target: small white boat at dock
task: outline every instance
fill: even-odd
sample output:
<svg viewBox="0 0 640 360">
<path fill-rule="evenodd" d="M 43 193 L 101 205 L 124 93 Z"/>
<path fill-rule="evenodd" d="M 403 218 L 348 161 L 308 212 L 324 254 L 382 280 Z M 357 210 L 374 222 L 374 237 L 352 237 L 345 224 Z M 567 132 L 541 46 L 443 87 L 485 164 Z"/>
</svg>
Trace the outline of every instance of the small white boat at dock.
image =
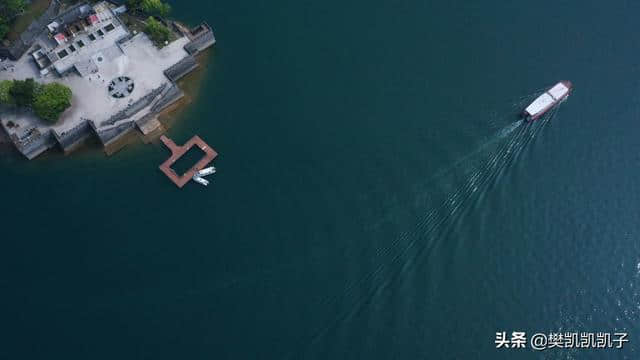
<svg viewBox="0 0 640 360">
<path fill-rule="evenodd" d="M 196 174 L 197 175 L 194 175 L 192 179 L 196 182 L 202 185 L 207 186 L 208 186 L 209 182 L 209 181 L 201 177 Z"/>
<path fill-rule="evenodd" d="M 202 177 L 210 175 L 215 174 L 217 171 L 215 167 L 212 166 L 198 171 L 197 175 L 198 177 Z"/>
</svg>

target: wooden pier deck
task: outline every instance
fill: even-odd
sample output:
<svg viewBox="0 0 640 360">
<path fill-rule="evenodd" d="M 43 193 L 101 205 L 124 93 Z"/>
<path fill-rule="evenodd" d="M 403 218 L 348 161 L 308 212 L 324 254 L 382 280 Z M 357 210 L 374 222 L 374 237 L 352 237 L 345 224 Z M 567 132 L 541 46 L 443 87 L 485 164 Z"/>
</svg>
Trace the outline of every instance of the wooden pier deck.
<svg viewBox="0 0 640 360">
<path fill-rule="evenodd" d="M 178 146 L 170 139 L 163 135 L 159 139 L 171 150 L 172 156 L 159 166 L 160 170 L 172 181 L 180 188 L 190 181 L 195 174 L 200 170 L 204 169 L 207 165 L 217 157 L 218 153 L 213 149 L 198 136 L 194 136 L 182 146 Z M 190 150 L 194 146 L 198 147 L 206 154 L 198 162 L 185 173 L 183 175 L 179 175 L 170 167 L 177 162 L 180 158 Z"/>
</svg>

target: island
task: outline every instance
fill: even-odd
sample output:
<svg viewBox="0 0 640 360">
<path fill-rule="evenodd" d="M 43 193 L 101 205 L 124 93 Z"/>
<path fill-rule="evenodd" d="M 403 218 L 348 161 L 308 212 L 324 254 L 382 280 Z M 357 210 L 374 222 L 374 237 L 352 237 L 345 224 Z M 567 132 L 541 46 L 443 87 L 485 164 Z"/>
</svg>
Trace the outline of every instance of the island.
<svg viewBox="0 0 640 360">
<path fill-rule="evenodd" d="M 37 19 L 11 44 L 0 47 L 0 129 L 20 153 L 30 160 L 58 145 L 67 154 L 92 137 L 97 138 L 109 154 L 125 135 L 137 131 L 146 136 L 162 132 L 163 128 L 157 117 L 185 96 L 176 82 L 199 67 L 198 55 L 215 44 L 216 40 L 211 27 L 205 21 L 193 29 L 166 18 L 169 6 L 158 0 L 144 0 L 83 2 L 73 5 L 52 0 L 44 13 Z"/>
</svg>

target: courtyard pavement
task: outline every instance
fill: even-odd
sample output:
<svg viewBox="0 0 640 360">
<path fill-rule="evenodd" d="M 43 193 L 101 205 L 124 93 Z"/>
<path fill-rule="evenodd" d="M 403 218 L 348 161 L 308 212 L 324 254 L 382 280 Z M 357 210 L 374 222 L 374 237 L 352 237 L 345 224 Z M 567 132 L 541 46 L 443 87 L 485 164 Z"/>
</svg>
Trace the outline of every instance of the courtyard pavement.
<svg viewBox="0 0 640 360">
<path fill-rule="evenodd" d="M 52 73 L 42 77 L 33 58 L 27 54 L 16 62 L 6 60 L 0 64 L 0 80 L 33 78 L 40 83 L 60 82 L 70 87 L 73 92 L 72 107 L 64 113 L 57 124 L 50 126 L 39 120 L 34 116 L 23 111 L 13 111 L 2 115 L 4 125 L 10 120 L 19 126 L 8 131 L 19 134 L 32 127 L 38 127 L 42 132 L 54 128 L 58 134 L 62 134 L 88 119 L 93 121 L 98 128 L 101 123 L 164 84 L 170 80 L 164 75 L 164 71 L 189 55 L 183 48 L 190 41 L 185 37 L 179 39 L 159 50 L 145 34 L 138 34 L 122 45 L 111 44 L 107 47 L 96 52 L 92 57 L 98 67 L 98 72 L 85 77 L 73 72 L 61 78 Z M 133 92 L 127 97 L 117 99 L 109 95 L 108 83 L 121 76 L 126 76 L 132 79 L 135 85 Z M 112 126 L 104 126 L 105 130 Z"/>
</svg>

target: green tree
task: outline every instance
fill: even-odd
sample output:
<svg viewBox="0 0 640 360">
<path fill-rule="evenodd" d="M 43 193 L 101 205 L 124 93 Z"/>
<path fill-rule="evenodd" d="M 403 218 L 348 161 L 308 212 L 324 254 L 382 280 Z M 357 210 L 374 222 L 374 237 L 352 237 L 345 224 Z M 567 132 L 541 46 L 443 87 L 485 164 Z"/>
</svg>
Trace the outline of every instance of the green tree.
<svg viewBox="0 0 640 360">
<path fill-rule="evenodd" d="M 0 16 L 0 39 L 4 39 L 5 37 L 8 33 L 10 29 L 9 25 L 4 17 Z"/>
<path fill-rule="evenodd" d="M 54 123 L 58 121 L 61 114 L 71 106 L 72 90 L 66 86 L 58 83 L 51 83 L 41 86 L 38 90 L 34 98 L 33 108 L 36 115 L 47 122 Z"/>
<path fill-rule="evenodd" d="M 11 19 L 20 14 L 24 11 L 25 7 L 25 0 L 0 0 L 0 12 L 5 18 Z"/>
<path fill-rule="evenodd" d="M 0 39 L 4 39 L 9 32 L 12 24 L 16 17 L 24 12 L 25 8 L 25 0 L 0 0 Z"/>
<path fill-rule="evenodd" d="M 152 17 L 149 17 L 146 23 L 145 31 L 149 36 L 156 44 L 160 46 L 169 40 L 171 34 L 169 29 L 163 24 Z"/>
<path fill-rule="evenodd" d="M 167 3 L 161 0 L 128 0 L 127 4 L 130 9 L 134 9 L 139 10 L 145 13 L 150 15 L 154 15 L 164 17 L 168 16 L 171 11 L 171 6 Z"/>
<path fill-rule="evenodd" d="M 42 85 L 37 91 L 34 99 L 33 108 L 36 115 L 47 122 L 54 123 L 58 121 L 61 114 L 71 106 L 72 90 L 66 86 L 58 83 L 49 83 L 51 84 Z"/>
<path fill-rule="evenodd" d="M 20 107 L 28 107 L 32 106 L 37 85 L 33 79 L 30 78 L 23 81 L 19 80 L 14 80 L 11 88 L 9 92 L 15 102 L 16 105 Z"/>
<path fill-rule="evenodd" d="M 170 13 L 171 9 L 170 5 L 160 0 L 142 0 L 141 5 L 141 9 L 145 12 L 152 15 L 156 15 L 160 16 L 165 17 Z"/>
<path fill-rule="evenodd" d="M 14 105 L 15 103 L 13 98 L 11 94 L 11 91 L 13 87 L 14 82 L 10 80 L 5 80 L 0 82 L 0 104 L 7 105 Z"/>
</svg>

